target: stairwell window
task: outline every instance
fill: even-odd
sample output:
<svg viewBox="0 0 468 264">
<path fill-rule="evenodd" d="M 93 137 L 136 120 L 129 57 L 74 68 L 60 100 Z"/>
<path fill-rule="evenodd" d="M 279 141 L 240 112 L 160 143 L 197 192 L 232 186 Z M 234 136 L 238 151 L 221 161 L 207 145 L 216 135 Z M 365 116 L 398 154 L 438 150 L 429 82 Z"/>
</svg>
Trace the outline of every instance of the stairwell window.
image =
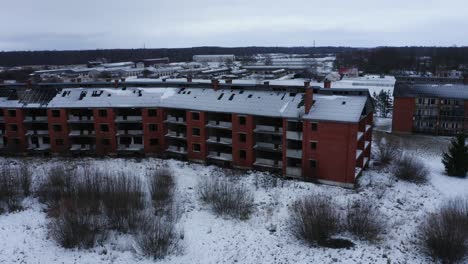
<svg viewBox="0 0 468 264">
<path fill-rule="evenodd" d="M 246 134 L 244 133 L 240 133 L 239 136 L 239 141 L 242 142 L 246 142 Z"/>
<path fill-rule="evenodd" d="M 108 146 L 110 145 L 110 140 L 108 139 L 102 139 L 101 143 L 103 144 L 101 145 Z"/>
<path fill-rule="evenodd" d="M 151 146 L 155 146 L 159 145 L 159 142 L 157 138 L 151 138 L 150 140 L 150 144 Z"/>
<path fill-rule="evenodd" d="M 310 166 L 310 168 L 315 169 L 317 166 L 317 161 L 315 160 L 309 160 Z"/>
<path fill-rule="evenodd" d="M 101 132 L 109 132 L 109 126 L 106 124 L 101 124 L 100 126 Z"/>
<path fill-rule="evenodd" d="M 318 123 L 311 123 L 311 130 L 313 131 L 317 131 L 318 129 Z"/>
<path fill-rule="evenodd" d="M 152 117 L 156 117 L 157 115 L 157 109 L 148 109 L 148 116 Z"/>
<path fill-rule="evenodd" d="M 148 125 L 149 131 L 154 132 L 158 130 L 157 124 L 150 124 Z"/>
<path fill-rule="evenodd" d="M 62 130 L 62 129 L 61 125 L 53 125 L 53 131 L 57 132 L 61 132 Z"/>
<path fill-rule="evenodd" d="M 239 152 L 239 156 L 241 160 L 245 160 L 246 158 L 246 151 L 244 150 L 240 150 Z"/>
<path fill-rule="evenodd" d="M 316 150 L 317 148 L 317 142 L 310 142 L 310 146 L 311 150 Z"/>
<path fill-rule="evenodd" d="M 51 112 L 53 117 L 60 117 L 60 110 L 52 110 Z"/>
<path fill-rule="evenodd" d="M 99 116 L 102 117 L 107 117 L 107 110 L 105 109 L 99 109 L 98 112 Z"/>
<path fill-rule="evenodd" d="M 10 126 L 10 130 L 15 132 L 18 131 L 18 126 L 15 124 L 11 124 Z"/>
<path fill-rule="evenodd" d="M 197 143 L 193 144 L 192 145 L 193 151 L 196 152 L 200 152 L 201 150 L 201 145 Z"/>
<path fill-rule="evenodd" d="M 16 117 L 16 110 L 8 110 L 8 115 L 11 117 Z"/>
<path fill-rule="evenodd" d="M 195 136 L 200 136 L 200 129 L 198 128 L 192 128 L 192 135 Z"/>
<path fill-rule="evenodd" d="M 192 115 L 192 120 L 197 120 L 195 121 L 200 120 L 200 113 L 198 112 L 193 112 L 191 113 Z"/>
<path fill-rule="evenodd" d="M 64 144 L 64 143 L 63 139 L 56 139 L 55 142 L 57 146 L 63 146 Z"/>
<path fill-rule="evenodd" d="M 244 116 L 239 116 L 239 124 L 241 125 L 245 125 L 246 123 L 246 117 Z"/>
</svg>

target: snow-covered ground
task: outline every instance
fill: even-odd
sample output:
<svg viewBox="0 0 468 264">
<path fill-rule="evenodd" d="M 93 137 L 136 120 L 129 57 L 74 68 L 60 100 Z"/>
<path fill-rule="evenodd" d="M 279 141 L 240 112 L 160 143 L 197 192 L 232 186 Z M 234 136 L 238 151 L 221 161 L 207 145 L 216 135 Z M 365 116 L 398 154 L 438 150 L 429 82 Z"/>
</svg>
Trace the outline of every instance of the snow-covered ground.
<svg viewBox="0 0 468 264">
<path fill-rule="evenodd" d="M 352 190 L 289 180 L 284 181 L 279 179 L 275 188 L 272 176 L 266 173 L 248 171 L 240 178 L 240 182 L 249 186 L 254 193 L 256 208 L 250 219 L 243 221 L 217 217 L 197 199 L 196 186 L 200 177 L 219 175 L 223 170 L 216 167 L 171 160 L 164 161 L 152 158 L 142 159 L 57 159 L 29 158 L 36 178 L 42 177 L 50 166 L 57 163 L 70 162 L 76 165 L 87 162 L 108 170 L 130 170 L 144 176 L 145 169 L 165 162 L 175 171 L 177 186 L 176 196 L 184 211 L 178 225 L 185 233 L 178 253 L 165 258 L 161 263 L 427 263 L 431 261 L 419 252 L 414 233 L 423 216 L 449 197 L 468 195 L 468 179 L 454 179 L 443 175 L 443 167 L 439 156 L 449 139 L 418 136 L 399 137 L 408 152 L 417 153 L 431 170 L 430 181 L 424 185 L 418 185 L 392 180 L 388 171 L 381 171 L 372 168 L 366 171 L 360 180 L 359 188 Z M 60 247 L 48 237 L 47 230 L 48 219 L 43 206 L 34 199 L 28 199 L 24 201 L 25 210 L 0 216 L 0 263 L 155 263 L 152 259 L 145 258 L 139 254 L 134 241 L 127 236 L 111 236 L 105 244 L 90 250 L 67 250 Z M 298 198 L 312 193 L 321 193 L 331 195 L 339 205 L 339 210 L 344 210 L 348 202 L 358 198 L 372 198 L 381 211 L 388 224 L 388 228 L 381 240 L 375 244 L 360 241 L 350 236 L 356 246 L 350 249 L 336 249 L 312 248 L 292 236 L 288 225 L 289 207 Z M 3 159 L 2 161 L 14 164 L 19 159 Z M 395 136 L 382 132 L 382 136 Z"/>
</svg>

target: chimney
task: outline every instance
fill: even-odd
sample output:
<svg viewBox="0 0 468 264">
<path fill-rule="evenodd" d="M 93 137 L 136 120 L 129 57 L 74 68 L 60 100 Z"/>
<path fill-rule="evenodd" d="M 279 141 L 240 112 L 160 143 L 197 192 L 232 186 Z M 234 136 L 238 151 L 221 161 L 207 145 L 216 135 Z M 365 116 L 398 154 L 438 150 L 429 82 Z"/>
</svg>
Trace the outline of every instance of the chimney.
<svg viewBox="0 0 468 264">
<path fill-rule="evenodd" d="M 309 113 L 311 108 L 313 104 L 313 89 L 314 88 L 310 87 L 310 82 L 305 82 L 305 96 L 304 100 L 305 110 L 305 114 L 307 114 Z"/>
<path fill-rule="evenodd" d="M 213 88 L 216 92 L 219 88 L 219 80 L 215 79 L 212 79 L 211 82 Z"/>
<path fill-rule="evenodd" d="M 186 79 L 187 82 L 190 83 L 192 82 L 192 77 L 191 76 L 187 76 Z"/>
<path fill-rule="evenodd" d="M 325 79 L 324 84 L 324 88 L 331 88 L 331 81 L 327 79 Z"/>
<path fill-rule="evenodd" d="M 117 88 L 119 87 L 119 80 L 114 80 L 114 87 Z"/>
</svg>

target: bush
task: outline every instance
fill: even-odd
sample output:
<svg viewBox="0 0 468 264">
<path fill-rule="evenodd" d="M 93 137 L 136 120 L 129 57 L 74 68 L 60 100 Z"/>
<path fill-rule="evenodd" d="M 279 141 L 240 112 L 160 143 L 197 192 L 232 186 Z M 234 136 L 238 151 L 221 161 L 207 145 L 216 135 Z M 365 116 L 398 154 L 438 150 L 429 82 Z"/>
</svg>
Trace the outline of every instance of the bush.
<svg viewBox="0 0 468 264">
<path fill-rule="evenodd" d="M 376 239 L 383 232 L 384 228 L 384 221 L 381 216 L 379 211 L 370 201 L 366 200 L 358 200 L 348 205 L 346 216 L 346 230 L 348 231 L 360 239 L 372 241 Z"/>
<path fill-rule="evenodd" d="M 22 197 L 22 191 L 20 188 L 20 180 L 19 182 L 17 171 L 13 170 L 11 167 L 3 165 L 0 171 L 0 211 L 5 212 L 10 212 L 15 211 L 21 209 L 20 201 Z"/>
<path fill-rule="evenodd" d="M 290 220 L 293 233 L 299 238 L 304 240 L 312 244 L 322 245 L 328 245 L 329 239 L 339 231 L 340 217 L 336 209 L 336 205 L 333 203 L 331 198 L 323 195 L 312 195 L 296 201 L 291 208 L 291 215 Z"/>
<path fill-rule="evenodd" d="M 58 206 L 58 204 L 62 198 L 70 197 L 72 193 L 73 189 L 73 184 L 72 179 L 76 178 L 75 171 L 70 171 L 64 166 L 58 165 L 50 168 L 46 176 L 46 178 L 41 184 L 38 193 L 40 201 L 45 203 L 54 208 Z"/>
<path fill-rule="evenodd" d="M 399 153 L 399 145 L 392 141 L 387 141 L 381 140 L 376 142 L 376 148 L 374 148 L 374 155 L 375 160 L 379 165 L 386 166 L 388 165 L 395 160 Z"/>
<path fill-rule="evenodd" d="M 395 177 L 401 180 L 416 183 L 426 183 L 429 172 L 422 161 L 417 158 L 413 156 L 407 155 L 402 155 L 397 161 L 395 165 L 394 171 L 393 173 Z"/>
<path fill-rule="evenodd" d="M 450 201 L 442 206 L 436 213 L 429 215 L 425 222 L 419 227 L 419 236 L 421 240 L 421 245 L 424 252 L 436 260 L 440 260 L 444 263 L 457 263 L 467 256 L 468 252 L 468 200 L 455 199 Z"/>
<path fill-rule="evenodd" d="M 97 214 L 90 208 L 80 208 L 72 201 L 61 202 L 61 204 L 58 217 L 52 220 L 49 229 L 50 234 L 63 248 L 72 248 L 76 247 L 81 248 L 90 248 L 95 246 L 96 242 L 102 242 L 105 238 L 107 233 L 103 214 Z"/>
<path fill-rule="evenodd" d="M 144 208 L 144 194 L 142 190 L 142 184 L 139 178 L 134 175 L 128 176 L 122 173 L 115 175 L 107 175 L 104 181 L 103 193 L 102 198 L 103 204 L 110 223 L 111 227 L 117 230 L 124 232 L 135 230 L 138 225 L 139 219 L 141 212 Z"/>
<path fill-rule="evenodd" d="M 173 195 L 174 187 L 175 185 L 172 172 L 167 168 L 163 168 L 161 169 L 157 169 L 148 173 L 149 189 L 152 202 L 155 209 L 161 209 L 165 207 L 171 203 Z"/>
<path fill-rule="evenodd" d="M 229 216 L 241 219 L 247 219 L 253 211 L 254 204 L 253 203 L 253 194 L 243 185 L 234 183 L 224 178 L 220 178 L 214 179 L 206 177 L 199 182 L 198 191 L 200 197 L 202 201 L 211 205 L 215 213 L 219 215 L 229 215 Z"/>
<path fill-rule="evenodd" d="M 154 219 L 147 219 L 146 223 L 142 226 L 141 230 L 138 235 L 137 242 L 142 251 L 144 255 L 152 257 L 156 259 L 160 259 L 164 257 L 172 251 L 177 245 L 178 239 L 175 229 L 174 224 L 166 219 L 161 217 L 157 217 Z"/>
<path fill-rule="evenodd" d="M 27 197 L 31 194 L 31 187 L 32 179 L 32 175 L 27 163 L 25 163 L 21 165 L 18 172 L 19 172 L 19 179 L 21 184 L 22 192 L 23 190 L 23 195 Z"/>
</svg>

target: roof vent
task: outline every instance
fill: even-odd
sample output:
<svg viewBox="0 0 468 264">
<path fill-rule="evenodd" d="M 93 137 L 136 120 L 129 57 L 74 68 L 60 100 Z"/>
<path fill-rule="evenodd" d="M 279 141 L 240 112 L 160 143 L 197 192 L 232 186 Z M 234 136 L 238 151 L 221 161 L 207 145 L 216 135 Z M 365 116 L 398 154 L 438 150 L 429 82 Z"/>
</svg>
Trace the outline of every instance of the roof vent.
<svg viewBox="0 0 468 264">
<path fill-rule="evenodd" d="M 216 99 L 219 100 L 223 97 L 224 93 L 221 93 L 219 97 Z"/>
<path fill-rule="evenodd" d="M 344 101 L 343 100 L 342 105 L 345 105 L 346 103 L 346 101 Z"/>
<path fill-rule="evenodd" d="M 87 92 L 86 91 L 82 91 L 79 97 L 79 100 L 81 100 L 86 96 Z"/>
<path fill-rule="evenodd" d="M 232 101 L 235 95 L 236 94 L 232 94 L 229 99 L 231 101 Z"/>
</svg>

